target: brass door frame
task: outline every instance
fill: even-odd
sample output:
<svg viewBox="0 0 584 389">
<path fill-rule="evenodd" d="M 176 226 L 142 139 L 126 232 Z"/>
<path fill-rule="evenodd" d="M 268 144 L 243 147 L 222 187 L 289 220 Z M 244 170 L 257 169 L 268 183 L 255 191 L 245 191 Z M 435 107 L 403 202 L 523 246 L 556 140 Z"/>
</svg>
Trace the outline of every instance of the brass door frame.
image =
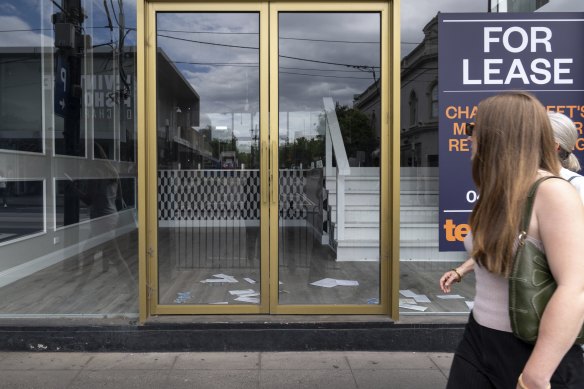
<svg viewBox="0 0 584 389">
<path fill-rule="evenodd" d="M 398 300 L 399 280 L 399 165 L 400 60 L 399 0 L 357 2 L 331 1 L 311 2 L 266 0 L 262 1 L 196 1 L 137 0 L 137 80 L 139 93 L 137 97 L 138 155 L 138 207 L 140 224 L 139 233 L 139 303 L 140 321 L 144 322 L 151 315 L 170 314 L 386 314 L 397 320 L 399 316 Z M 261 231 L 261 305 L 158 305 L 158 247 L 156 117 L 156 86 L 155 59 L 156 43 L 155 18 L 158 11 L 177 12 L 181 11 L 224 12 L 258 12 L 260 16 L 260 139 Z M 279 305 L 277 301 L 279 272 L 278 259 L 278 112 L 278 21 L 278 12 L 379 12 L 381 16 L 381 145 L 380 178 L 380 305 Z"/>
<path fill-rule="evenodd" d="M 268 218 L 269 208 L 268 195 L 265 190 L 268 186 L 268 161 L 267 157 L 268 145 L 268 36 L 260 33 L 260 142 L 262 146 L 260 150 L 260 243 L 260 271 L 261 275 L 260 290 L 261 303 L 256 305 L 161 305 L 158 300 L 158 244 L 157 187 L 157 154 L 156 101 L 157 97 L 156 72 L 156 16 L 158 12 L 257 12 L 259 16 L 260 31 L 267 31 L 268 21 L 267 3 L 251 2 L 177 2 L 159 1 L 147 3 L 145 8 L 146 32 L 145 63 L 146 93 L 146 141 L 147 145 L 146 178 L 147 183 L 146 192 L 151 195 L 146 197 L 146 235 L 147 247 L 145 251 L 148 258 L 147 264 L 146 287 L 147 308 L 150 315 L 187 314 L 257 314 L 269 312 L 269 286 L 268 262 L 262 258 L 268 257 L 269 241 Z"/>
<path fill-rule="evenodd" d="M 388 183 L 384 180 L 393 176 L 388 174 L 389 131 L 388 130 L 390 85 L 389 80 L 390 75 L 389 68 L 390 28 L 395 22 L 390 11 L 389 1 L 339 2 L 327 1 L 270 1 L 270 76 L 277 81 L 270 83 L 270 128 L 271 150 L 278 150 L 279 91 L 278 76 L 279 55 L 278 46 L 278 13 L 284 12 L 380 12 L 381 28 L 381 151 L 382 158 L 380 172 L 380 270 L 380 305 L 374 305 L 293 305 L 289 304 L 281 305 L 277 303 L 278 291 L 278 282 L 271 282 L 270 291 L 270 312 L 276 314 L 389 314 L 390 298 L 388 286 L 390 277 L 389 268 L 389 240 L 388 230 L 390 217 Z M 279 219 L 277 199 L 278 195 L 278 153 L 273 151 L 274 155 L 270 157 L 271 163 L 275 168 L 270 170 L 271 183 L 275 183 L 270 189 L 270 267 L 270 280 L 278 280 L 279 276 L 278 249 Z M 399 174 L 399 154 L 397 166 Z M 398 281 L 391 284 L 399 286 Z M 399 217 L 399 204 L 397 214 Z M 399 232 L 399 219 L 397 224 Z"/>
</svg>

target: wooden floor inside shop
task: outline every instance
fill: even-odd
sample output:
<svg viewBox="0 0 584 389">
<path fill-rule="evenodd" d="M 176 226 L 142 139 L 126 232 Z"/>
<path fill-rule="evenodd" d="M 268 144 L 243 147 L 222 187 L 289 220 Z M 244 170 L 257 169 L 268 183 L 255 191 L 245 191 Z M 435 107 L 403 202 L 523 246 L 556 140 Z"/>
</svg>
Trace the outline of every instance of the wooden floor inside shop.
<svg viewBox="0 0 584 389">
<path fill-rule="evenodd" d="M 168 253 L 161 258 L 168 266 L 162 266 L 159 273 L 160 285 L 160 303 L 168 304 L 258 304 L 260 288 L 260 250 L 259 227 L 243 228 L 194 228 L 168 229 L 162 233 L 160 253 Z M 321 305 L 326 304 L 358 304 L 377 303 L 379 296 L 379 262 L 336 262 L 334 253 L 328 245 L 324 245 L 317 241 L 307 228 L 289 227 L 281 228 L 279 253 L 279 304 Z M 326 279 L 350 281 L 351 286 L 324 287 L 310 284 Z"/>
<path fill-rule="evenodd" d="M 137 249 L 137 232 L 132 232 L 68 258 L 60 262 L 0 288 L 0 315 L 46 315 L 131 314 L 135 315 L 138 311 L 138 293 L 137 276 L 138 272 Z"/>
<path fill-rule="evenodd" d="M 138 314 L 137 276 L 138 272 L 137 249 L 137 232 L 134 231 L 86 251 L 0 288 L 0 315 L 115 315 Z M 174 305 L 205 304 L 258 304 L 260 282 L 259 229 L 253 228 L 211 228 L 203 231 L 199 228 L 159 229 L 159 303 Z M 279 293 L 279 304 L 317 305 L 322 304 L 378 304 L 379 277 L 379 262 L 337 262 L 330 248 L 316 240 L 306 227 L 281 228 L 280 238 Z M 437 285 L 440 275 L 458 264 L 453 262 L 408 261 L 400 263 L 400 289 L 406 295 L 400 295 L 402 306 L 399 311 L 405 314 L 467 313 L 474 294 L 474 275 L 467 276 L 463 282 L 455 285 L 452 293 L 460 298 L 445 298 Z M 330 280 L 345 281 L 346 285 L 331 286 Z M 310 284 L 327 279 L 320 286 Z"/>
</svg>

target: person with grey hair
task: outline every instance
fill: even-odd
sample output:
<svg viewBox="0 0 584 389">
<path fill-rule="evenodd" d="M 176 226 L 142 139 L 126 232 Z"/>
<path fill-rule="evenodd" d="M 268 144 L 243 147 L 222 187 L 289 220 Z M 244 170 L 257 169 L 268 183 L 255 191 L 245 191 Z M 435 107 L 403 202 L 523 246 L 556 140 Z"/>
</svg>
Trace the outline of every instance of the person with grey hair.
<svg viewBox="0 0 584 389">
<path fill-rule="evenodd" d="M 548 116 L 553 130 L 556 148 L 562 167 L 560 171 L 561 177 L 569 181 L 577 190 L 584 203 L 584 177 L 576 172 L 581 171 L 581 166 L 577 158 L 573 153 L 579 134 L 573 121 L 565 115 L 558 112 L 548 112 Z"/>
</svg>

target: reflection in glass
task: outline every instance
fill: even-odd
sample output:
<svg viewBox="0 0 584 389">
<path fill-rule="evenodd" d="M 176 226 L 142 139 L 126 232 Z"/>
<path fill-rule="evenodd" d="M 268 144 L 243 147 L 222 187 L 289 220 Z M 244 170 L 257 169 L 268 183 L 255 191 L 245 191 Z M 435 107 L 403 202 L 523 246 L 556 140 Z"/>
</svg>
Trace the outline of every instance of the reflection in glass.
<svg viewBox="0 0 584 389">
<path fill-rule="evenodd" d="M 60 7 L 51 17 L 54 27 L 54 44 L 55 48 L 54 59 L 54 78 L 53 111 L 55 115 L 55 154 L 81 157 L 85 155 L 85 139 L 86 135 L 81 126 L 81 115 L 83 103 L 83 95 L 81 89 L 81 78 L 84 67 L 83 62 L 87 62 L 87 57 L 91 51 L 90 41 L 84 38 L 83 30 L 85 27 L 87 15 L 80 5 L 73 2 L 66 5 L 67 9 Z"/>
<path fill-rule="evenodd" d="M 43 153 L 42 108 L 41 83 L 41 55 L 30 47 L 24 50 L 4 47 L 0 47 L 0 149 L 39 153 Z M 0 32 L 0 37 L 5 38 L 11 34 Z"/>
<path fill-rule="evenodd" d="M 280 194 L 279 249 L 280 304 L 379 304 L 379 168 L 381 117 L 380 90 L 380 15 L 376 13 L 279 13 L 279 190 Z"/>
<path fill-rule="evenodd" d="M 136 177 L 135 152 L 135 89 L 136 1 L 98 2 L 89 0 L 55 1 L 34 1 L 4 0 L 0 6 L 0 152 L 0 272 L 11 277 L 0 277 L 0 314 L 5 315 L 59 315 L 136 316 L 138 311 L 137 274 L 137 223 L 134 210 Z M 80 200 L 80 192 L 85 193 L 85 202 Z"/>
<path fill-rule="evenodd" d="M 160 304 L 259 304 L 260 277 L 259 210 L 260 196 L 259 183 L 259 15 L 255 13 L 157 13 L 157 94 L 158 194 L 159 228 L 158 232 L 159 300 Z M 229 294 L 232 289 L 254 289 L 245 296 Z"/>
<path fill-rule="evenodd" d="M 431 303 L 427 304 L 426 314 L 459 313 L 466 315 L 471 310 L 464 302 L 474 298 L 474 274 L 469 274 L 461 284 L 457 284 L 455 293 L 460 294 L 465 299 L 441 300 L 433 297 L 436 283 L 444 272 L 458 265 L 467 258 L 465 252 L 438 252 L 438 214 L 439 192 L 438 120 L 440 113 L 438 109 L 439 90 L 438 77 L 438 25 L 436 16 L 438 12 L 486 12 L 486 1 L 480 0 L 447 3 L 439 1 L 401 2 L 401 110 L 400 143 L 401 189 L 400 270 L 401 274 L 400 288 L 431 296 Z M 532 12 L 536 6 L 542 6 L 535 12 L 584 12 L 584 3 L 570 0 L 552 0 L 548 2 L 532 1 L 490 1 L 493 12 Z M 417 119 L 412 121 L 410 99 L 414 93 L 417 97 Z M 401 314 L 407 314 L 413 311 L 403 308 Z"/>
<path fill-rule="evenodd" d="M 63 180 L 63 179 L 56 180 L 56 194 L 55 198 L 56 210 L 56 228 L 63 227 L 90 220 L 106 216 L 114 215 L 121 211 L 128 210 L 135 207 L 135 178 L 113 178 Z M 72 192 L 76 198 L 77 207 L 65 207 L 65 193 Z M 71 209 L 76 209 L 78 214 L 71 216 L 65 214 Z"/>
<path fill-rule="evenodd" d="M 443 300 L 436 297 L 436 286 L 439 279 L 446 270 L 458 266 L 458 261 L 465 260 L 464 253 L 439 253 L 438 248 L 438 235 L 440 227 L 438 221 L 439 182 L 438 171 L 438 120 L 440 115 L 438 101 L 439 95 L 438 72 L 438 25 L 436 17 L 437 12 L 485 12 L 485 1 L 473 0 L 447 7 L 439 2 L 427 2 L 425 6 L 409 3 L 402 10 L 401 109 L 400 142 L 400 288 L 428 296 L 431 302 L 424 305 L 426 314 L 440 312 L 468 312 L 469 308 L 464 301 L 474 299 L 474 274 L 470 274 L 463 283 L 457 284 L 455 293 L 462 295 L 464 299 Z M 412 309 L 401 308 L 400 314 L 420 313 Z"/>
<path fill-rule="evenodd" d="M 44 213 L 44 183 L 42 180 L 34 181 L 7 181 L 1 169 L 0 170 L 0 244 L 14 240 L 18 238 L 42 232 L 45 230 Z"/>
<path fill-rule="evenodd" d="M 84 107 L 82 119 L 88 118 L 93 128 L 94 138 L 94 158 L 116 160 L 116 139 L 119 139 L 119 145 L 120 161 L 133 161 L 135 157 L 133 148 L 134 108 L 134 85 L 133 78 L 135 70 L 134 63 L 135 55 L 129 53 L 125 54 L 122 61 L 116 66 L 111 65 L 111 52 L 103 50 L 97 50 L 93 52 L 92 59 L 94 68 L 101 69 L 97 72 L 87 75 L 83 75 L 81 80 L 84 94 Z M 120 69 L 124 70 L 122 74 L 116 74 Z"/>
<path fill-rule="evenodd" d="M 44 151 L 43 145 L 44 135 L 42 123 L 42 83 L 43 77 L 42 64 L 46 59 L 41 53 L 40 49 L 43 44 L 43 34 L 40 29 L 41 21 L 37 13 L 26 10 L 27 6 L 14 0 L 9 0 L 7 5 L 5 0 L 0 10 L 0 19 L 2 26 L 0 33 L 0 150 L 8 150 L 39 153 Z"/>
</svg>

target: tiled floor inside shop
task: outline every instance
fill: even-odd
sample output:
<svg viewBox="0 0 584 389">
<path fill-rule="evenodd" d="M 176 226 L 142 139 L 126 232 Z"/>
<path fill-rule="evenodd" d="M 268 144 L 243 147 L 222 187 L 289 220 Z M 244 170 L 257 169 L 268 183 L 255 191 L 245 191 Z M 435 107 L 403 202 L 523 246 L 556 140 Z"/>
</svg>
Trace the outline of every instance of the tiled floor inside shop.
<svg viewBox="0 0 584 389">
<path fill-rule="evenodd" d="M 133 231 L 116 239 L 116 244 L 106 243 L 96 247 L 0 288 L 0 315 L 62 314 L 98 314 L 102 315 L 133 314 L 138 312 L 137 281 L 137 233 Z M 213 229 L 204 233 L 172 229 L 160 232 L 159 254 L 165 258 L 159 269 L 160 297 L 161 304 L 255 304 L 259 287 L 259 241 L 257 228 L 243 231 L 232 228 L 227 230 Z M 336 262 L 331 248 L 318 242 L 303 228 L 281 229 L 279 298 L 281 304 L 377 304 L 379 284 L 379 262 Z M 403 314 L 454 313 L 468 313 L 474 290 L 474 275 L 468 275 L 462 283 L 455 285 L 450 297 L 446 299 L 438 286 L 438 280 L 443 273 L 459 263 L 455 262 L 401 261 L 400 266 L 400 290 L 405 291 L 400 300 L 403 306 L 400 310 Z M 358 285 L 327 287 L 310 284 L 326 278 L 340 280 L 357 281 Z M 229 292 L 235 290 L 248 290 L 243 300 L 235 300 L 240 296 Z"/>
</svg>

